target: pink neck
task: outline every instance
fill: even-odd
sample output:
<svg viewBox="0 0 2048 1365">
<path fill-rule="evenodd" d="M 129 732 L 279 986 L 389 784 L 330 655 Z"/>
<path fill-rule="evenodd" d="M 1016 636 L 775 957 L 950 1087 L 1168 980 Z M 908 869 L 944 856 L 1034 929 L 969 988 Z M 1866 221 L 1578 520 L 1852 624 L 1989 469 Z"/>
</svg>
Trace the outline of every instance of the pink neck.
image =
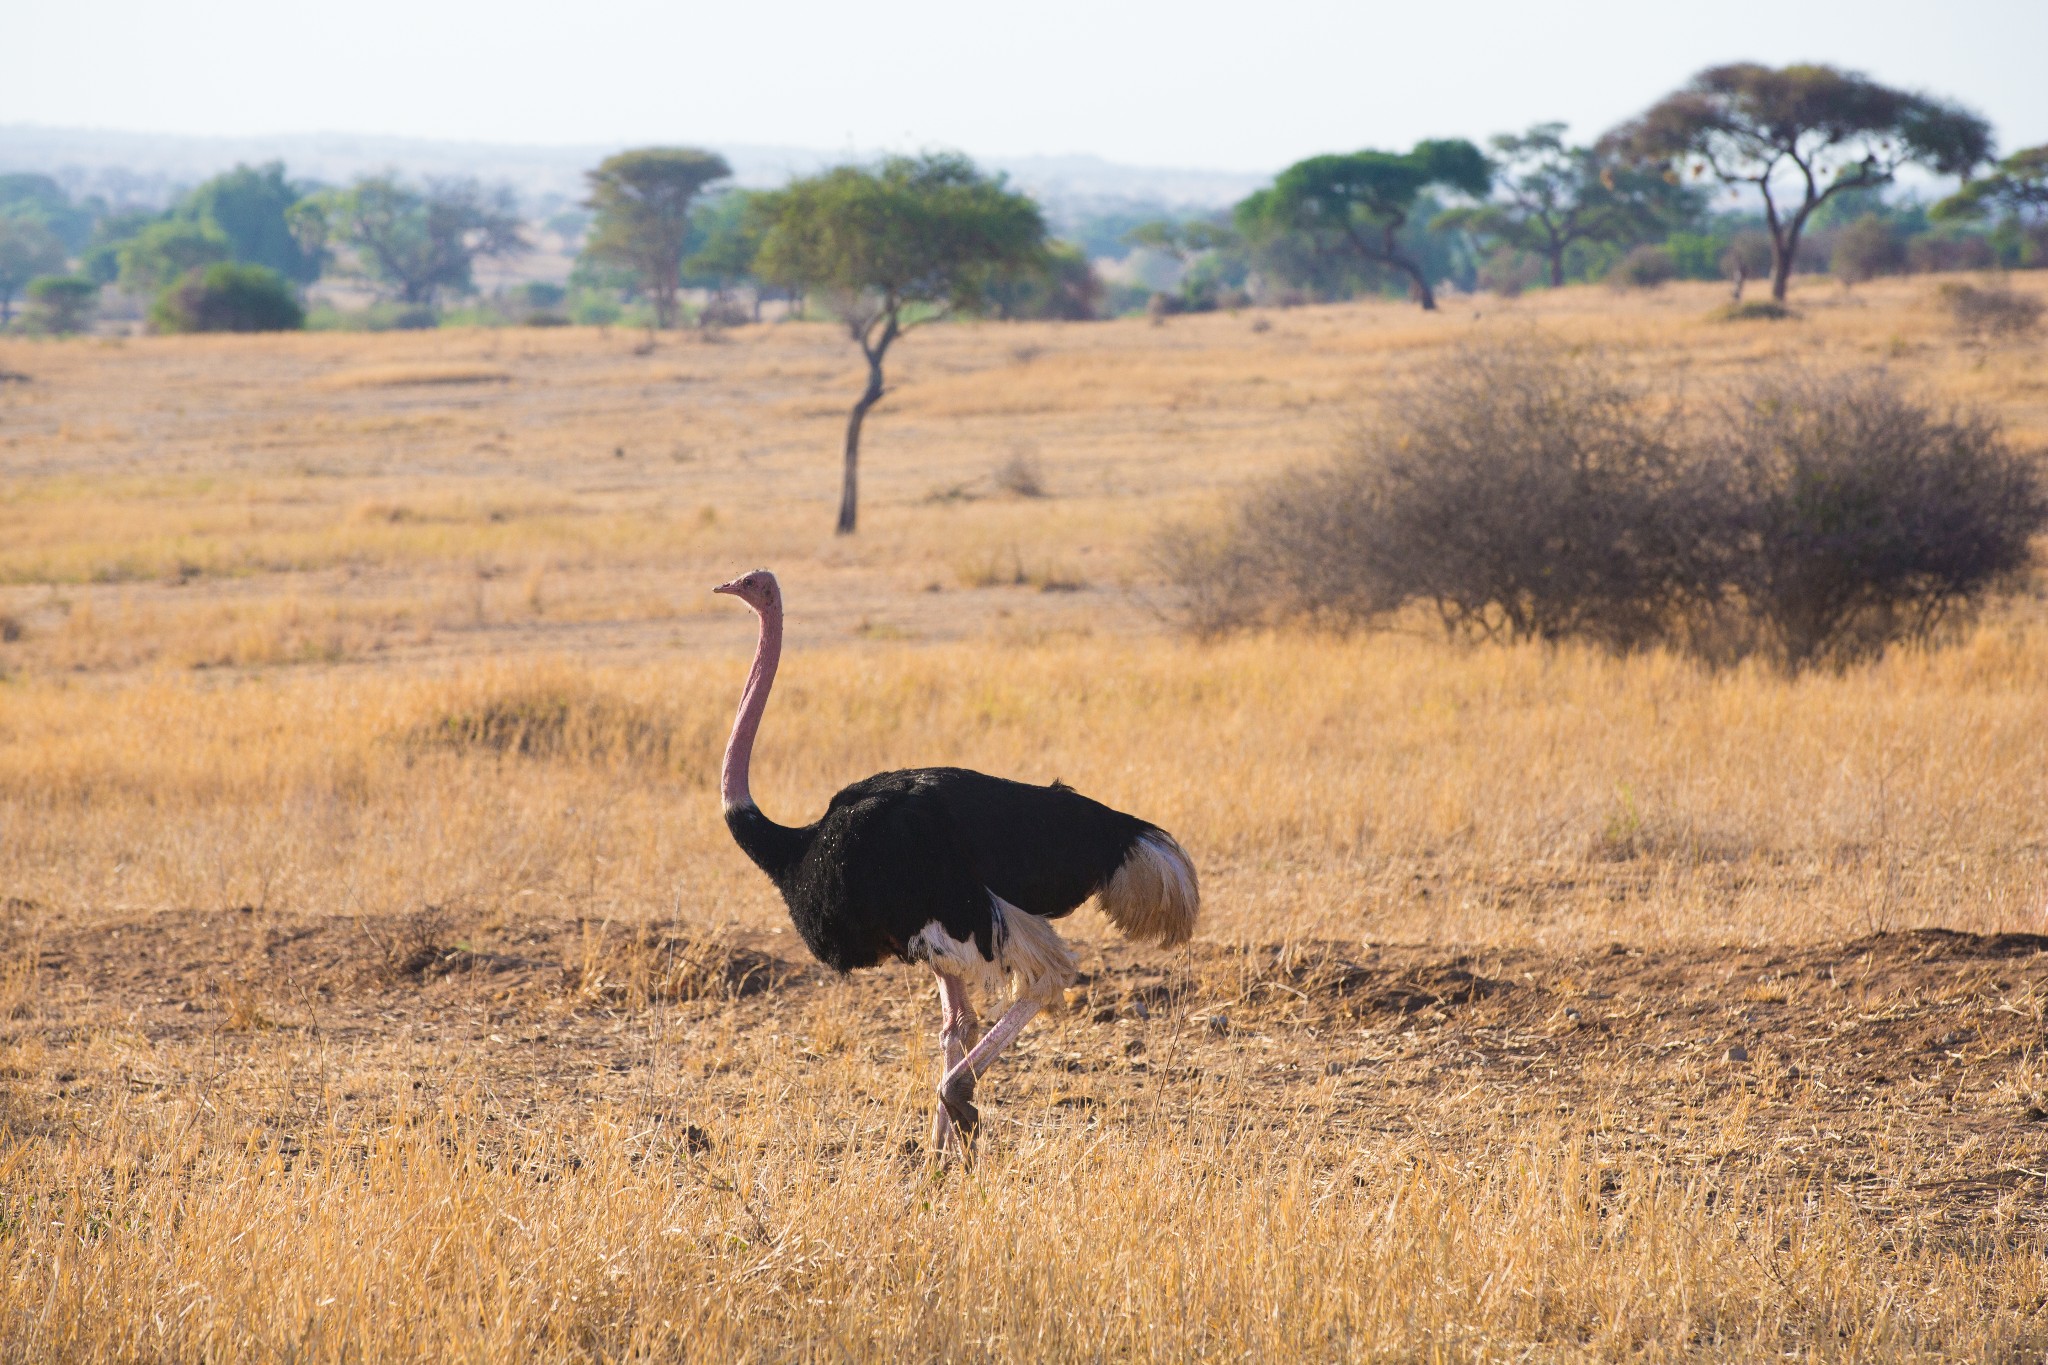
<svg viewBox="0 0 2048 1365">
<path fill-rule="evenodd" d="M 721 783 L 722 804 L 727 809 L 755 804 L 749 789 L 749 766 L 752 748 L 778 664 L 782 640 L 782 614 L 778 599 L 759 612 L 761 625 L 756 654 L 724 756 Z"/>
</svg>

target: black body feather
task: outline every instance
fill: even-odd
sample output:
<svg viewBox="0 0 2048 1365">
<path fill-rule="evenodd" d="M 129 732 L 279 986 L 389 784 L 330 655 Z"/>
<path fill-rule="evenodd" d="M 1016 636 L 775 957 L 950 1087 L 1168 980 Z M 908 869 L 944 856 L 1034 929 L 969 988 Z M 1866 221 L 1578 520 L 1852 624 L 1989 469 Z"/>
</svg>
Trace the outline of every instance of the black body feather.
<svg viewBox="0 0 2048 1365">
<path fill-rule="evenodd" d="M 1035 915 L 1055 919 L 1073 912 L 1117 872 L 1140 836 L 1156 827 L 1090 799 L 1057 782 L 1043 788 L 953 767 L 880 773 L 837 792 L 820 820 L 801 829 L 776 825 L 750 804 L 727 810 L 726 821 L 740 847 L 775 881 L 806 944 L 819 959 L 842 973 L 904 955 L 911 939 L 936 920 L 954 940 L 971 940 L 992 960 L 995 928 L 989 892 Z"/>
</svg>

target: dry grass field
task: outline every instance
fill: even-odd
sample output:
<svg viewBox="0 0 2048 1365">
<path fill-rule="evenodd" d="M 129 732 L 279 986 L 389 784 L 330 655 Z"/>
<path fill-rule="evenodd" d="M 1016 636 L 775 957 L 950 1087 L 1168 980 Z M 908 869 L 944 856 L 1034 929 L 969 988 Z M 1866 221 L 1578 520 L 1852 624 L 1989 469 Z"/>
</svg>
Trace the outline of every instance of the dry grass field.
<svg viewBox="0 0 2048 1365">
<path fill-rule="evenodd" d="M 1423 633 L 1184 640 L 1145 547 L 1153 528 L 1337 442 L 1393 384 L 1471 341 L 1534 328 L 1713 386 L 1789 355 L 1820 370 L 1879 364 L 1925 391 L 1989 406 L 2022 444 L 2048 448 L 2048 348 L 1957 346 L 1924 278 L 1795 292 L 1795 322 L 1720 324 L 1708 286 L 1452 301 L 1435 317 L 1393 303 L 1083 325 L 957 325 L 913 334 L 869 430 L 861 534 L 835 540 L 836 444 L 859 358 L 825 325 L 746 328 L 714 341 L 575 329 L 1 344 L 0 538 L 0 1358 L 224 1361 L 1889 1358 L 2039 1359 L 2048 1348 L 2048 937 L 2048 613 L 2039 594 L 1999 606 L 1952 644 L 1842 673 L 1712 672 L 1672 657 L 1456 647 Z M 907 966 L 837 980 L 811 963 L 718 819 L 714 771 L 752 645 L 752 617 L 707 589 L 757 564 L 783 576 L 792 634 L 753 775 L 770 815 L 807 819 L 839 784 L 881 768 L 947 762 L 1073 785 L 1175 830 L 1202 868 L 1206 924 L 1186 951 L 1128 950 L 1092 910 L 1071 920 L 1084 978 L 988 1078 L 975 1168 L 934 1170 L 923 1148 L 937 1063 L 935 993 Z"/>
</svg>

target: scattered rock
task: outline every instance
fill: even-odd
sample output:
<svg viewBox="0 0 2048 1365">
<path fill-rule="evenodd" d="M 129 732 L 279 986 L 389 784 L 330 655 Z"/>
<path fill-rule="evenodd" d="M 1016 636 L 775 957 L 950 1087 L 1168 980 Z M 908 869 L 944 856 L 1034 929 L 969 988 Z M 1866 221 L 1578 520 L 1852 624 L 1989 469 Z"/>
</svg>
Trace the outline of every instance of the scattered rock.
<svg viewBox="0 0 2048 1365">
<path fill-rule="evenodd" d="M 1724 1060 L 1733 1063 L 1741 1063 L 1749 1061 L 1749 1051 L 1740 1043 L 1729 1046 L 1724 1055 Z"/>
</svg>

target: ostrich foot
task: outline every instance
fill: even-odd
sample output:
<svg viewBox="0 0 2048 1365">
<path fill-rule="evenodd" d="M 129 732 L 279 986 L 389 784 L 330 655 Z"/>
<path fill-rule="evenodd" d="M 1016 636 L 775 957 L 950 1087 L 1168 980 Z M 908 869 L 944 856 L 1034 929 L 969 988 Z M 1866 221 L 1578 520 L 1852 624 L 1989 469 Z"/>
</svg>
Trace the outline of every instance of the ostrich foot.
<svg viewBox="0 0 2048 1365">
<path fill-rule="evenodd" d="M 973 1138 L 979 1121 L 979 1112 L 973 1101 L 976 1088 L 976 1078 L 970 1070 L 960 1068 L 948 1076 L 939 1089 L 939 1096 L 943 1109 L 962 1141 Z"/>
</svg>

